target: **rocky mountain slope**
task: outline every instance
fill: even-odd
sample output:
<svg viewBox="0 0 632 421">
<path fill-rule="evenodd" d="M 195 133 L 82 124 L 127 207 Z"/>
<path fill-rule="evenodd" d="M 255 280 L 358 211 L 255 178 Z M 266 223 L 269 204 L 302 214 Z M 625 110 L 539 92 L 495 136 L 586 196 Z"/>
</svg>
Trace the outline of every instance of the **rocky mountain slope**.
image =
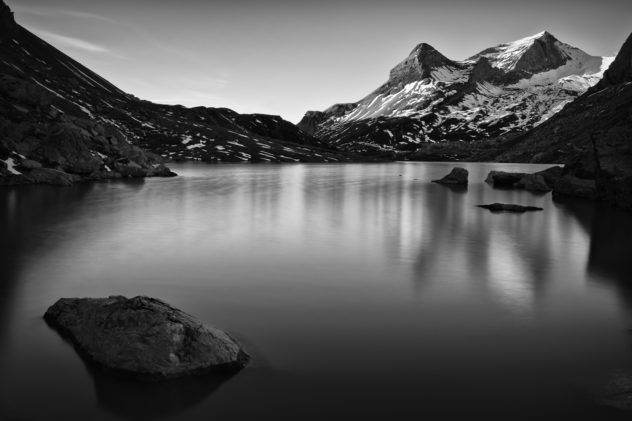
<svg viewBox="0 0 632 421">
<path fill-rule="evenodd" d="M 487 49 L 463 61 L 455 61 L 447 58 L 428 44 L 419 44 L 407 58 L 391 70 L 389 80 L 362 100 L 348 104 L 337 104 L 322 112 L 309 111 L 298 126 L 305 131 L 330 144 L 348 151 L 371 154 L 416 150 L 423 144 L 451 141 L 469 141 L 489 139 L 526 131 L 541 124 L 600 80 L 603 73 L 612 62 L 612 58 L 591 56 L 581 50 L 561 42 L 547 31 L 533 36 Z"/>
<path fill-rule="evenodd" d="M 162 163 L 166 160 L 200 160 L 210 162 L 257 162 L 342 161 L 354 159 L 347 154 L 341 154 L 277 116 L 255 114 L 243 115 L 224 108 L 191 108 L 156 104 L 141 100 L 123 91 L 17 24 L 9 7 L 0 0 L 0 183 L 52 182 L 66 185 L 77 179 L 94 179 L 171 174 Z"/>
<path fill-rule="evenodd" d="M 565 163 L 566 184 L 559 189 L 557 193 L 572 195 L 587 195 L 578 193 L 587 191 L 589 196 L 598 199 L 604 199 L 626 209 L 632 209 L 632 34 L 625 42 L 616 58 L 604 75 L 602 80 L 545 123 L 523 135 L 502 143 L 499 148 L 503 151 L 495 160 L 518 162 L 534 162 L 538 163 L 557 162 Z"/>
</svg>

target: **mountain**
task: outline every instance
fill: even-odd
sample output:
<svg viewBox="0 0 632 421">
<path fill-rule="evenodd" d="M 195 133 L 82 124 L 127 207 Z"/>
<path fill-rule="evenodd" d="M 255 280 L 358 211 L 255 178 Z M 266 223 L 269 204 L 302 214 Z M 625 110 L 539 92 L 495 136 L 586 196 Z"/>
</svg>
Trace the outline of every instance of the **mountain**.
<svg viewBox="0 0 632 421">
<path fill-rule="evenodd" d="M 508 162 L 557 162 L 565 164 L 563 183 L 558 185 L 557 191 L 559 195 L 584 196 L 605 200 L 623 208 L 632 210 L 632 34 L 623 45 L 611 66 L 605 73 L 602 80 L 550 119 L 536 128 L 501 145 L 502 153 L 495 159 Z"/>
<path fill-rule="evenodd" d="M 581 50 L 561 42 L 546 31 L 530 37 L 489 48 L 464 61 L 454 61 L 444 56 L 430 45 L 423 43 L 414 48 L 408 57 L 391 70 L 388 81 L 366 97 L 355 103 L 337 104 L 322 112 L 308 111 L 298 126 L 306 132 L 336 147 L 349 151 L 369 154 L 416 150 L 422 144 L 450 141 L 473 141 L 495 138 L 502 135 L 521 133 L 541 124 L 600 80 L 604 71 L 612 63 L 612 58 L 591 56 Z"/>
<path fill-rule="evenodd" d="M 77 179 L 95 179 L 173 174 L 162 164 L 166 160 L 198 160 L 210 162 L 308 162 L 346 161 L 354 158 L 338 152 L 279 117 L 259 114 L 244 115 L 225 108 L 187 108 L 180 106 L 163 105 L 141 100 L 125 92 L 17 24 L 9 7 L 0 0 L 0 185 L 33 182 L 53 182 L 66 185 Z"/>
</svg>

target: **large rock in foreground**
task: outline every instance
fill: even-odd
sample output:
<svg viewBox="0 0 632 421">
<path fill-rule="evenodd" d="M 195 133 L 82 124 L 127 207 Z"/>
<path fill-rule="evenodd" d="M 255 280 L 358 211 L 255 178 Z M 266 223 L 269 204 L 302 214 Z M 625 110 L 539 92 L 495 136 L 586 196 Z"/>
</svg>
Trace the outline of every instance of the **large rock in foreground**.
<svg viewBox="0 0 632 421">
<path fill-rule="evenodd" d="M 247 363 L 250 357 L 237 342 L 223 331 L 205 326 L 191 316 L 157 299 L 139 296 L 130 299 L 120 296 L 114 296 L 107 298 L 62 298 L 46 311 L 44 319 L 62 335 L 70 340 L 82 355 L 106 368 L 142 379 L 158 379 L 205 374 L 213 372 L 230 373 L 240 371 Z"/>
</svg>

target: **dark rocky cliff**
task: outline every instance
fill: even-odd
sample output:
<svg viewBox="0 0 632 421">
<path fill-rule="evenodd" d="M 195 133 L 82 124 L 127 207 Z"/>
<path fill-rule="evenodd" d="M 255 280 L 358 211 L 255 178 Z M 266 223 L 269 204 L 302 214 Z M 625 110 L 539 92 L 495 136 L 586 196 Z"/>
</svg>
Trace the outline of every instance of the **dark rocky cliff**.
<svg viewBox="0 0 632 421">
<path fill-rule="evenodd" d="M 505 151 L 498 156 L 497 160 L 519 162 L 560 162 L 565 164 L 565 174 L 576 179 L 580 183 L 593 183 L 595 188 L 594 198 L 604 200 L 623 208 L 632 210 L 632 34 L 624 44 L 616 58 L 600 82 L 545 123 L 524 135 L 500 145 Z M 566 193 L 573 195 L 573 188 L 568 188 Z"/>
</svg>

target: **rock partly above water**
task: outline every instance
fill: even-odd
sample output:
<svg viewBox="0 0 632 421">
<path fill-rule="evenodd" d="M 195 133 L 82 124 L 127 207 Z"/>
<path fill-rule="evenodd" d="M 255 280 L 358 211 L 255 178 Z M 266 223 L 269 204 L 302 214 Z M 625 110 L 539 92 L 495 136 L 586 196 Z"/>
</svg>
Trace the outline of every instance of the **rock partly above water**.
<svg viewBox="0 0 632 421">
<path fill-rule="evenodd" d="M 480 205 L 477 206 L 489 210 L 493 212 L 505 212 L 522 213 L 528 211 L 539 211 L 543 210 L 543 208 L 532 206 L 525 206 L 513 204 L 492 203 L 494 204 Z"/>
<path fill-rule="evenodd" d="M 529 174 L 523 173 L 519 173 L 499 171 L 490 171 L 485 181 L 485 182 L 494 187 L 508 188 L 512 188 L 521 180 Z"/>
<path fill-rule="evenodd" d="M 528 191 L 537 192 L 548 192 L 553 189 L 547 184 L 545 177 L 541 175 L 536 173 L 537 174 L 527 174 L 514 184 L 515 187 L 524 189 Z"/>
<path fill-rule="evenodd" d="M 433 180 L 431 181 L 440 184 L 459 185 L 468 185 L 468 178 L 469 174 L 467 170 L 463 168 L 455 167 L 449 174 L 442 178 L 437 180 Z"/>
<path fill-rule="evenodd" d="M 486 178 L 485 182 L 494 187 L 505 188 L 515 188 L 535 192 L 548 192 L 553 190 L 558 182 L 563 179 L 563 167 L 556 166 L 532 174 L 517 172 L 491 171 Z"/>
<path fill-rule="evenodd" d="M 160 300 L 141 296 L 128 299 L 120 295 L 107 298 L 62 298 L 46 311 L 43 319 L 63 336 L 71 341 L 84 357 L 108 369 L 142 379 L 162 379 L 211 373 L 233 373 L 242 369 L 249 360 L 249 356 L 237 342 L 223 331 L 205 326 L 194 318 Z"/>
</svg>

